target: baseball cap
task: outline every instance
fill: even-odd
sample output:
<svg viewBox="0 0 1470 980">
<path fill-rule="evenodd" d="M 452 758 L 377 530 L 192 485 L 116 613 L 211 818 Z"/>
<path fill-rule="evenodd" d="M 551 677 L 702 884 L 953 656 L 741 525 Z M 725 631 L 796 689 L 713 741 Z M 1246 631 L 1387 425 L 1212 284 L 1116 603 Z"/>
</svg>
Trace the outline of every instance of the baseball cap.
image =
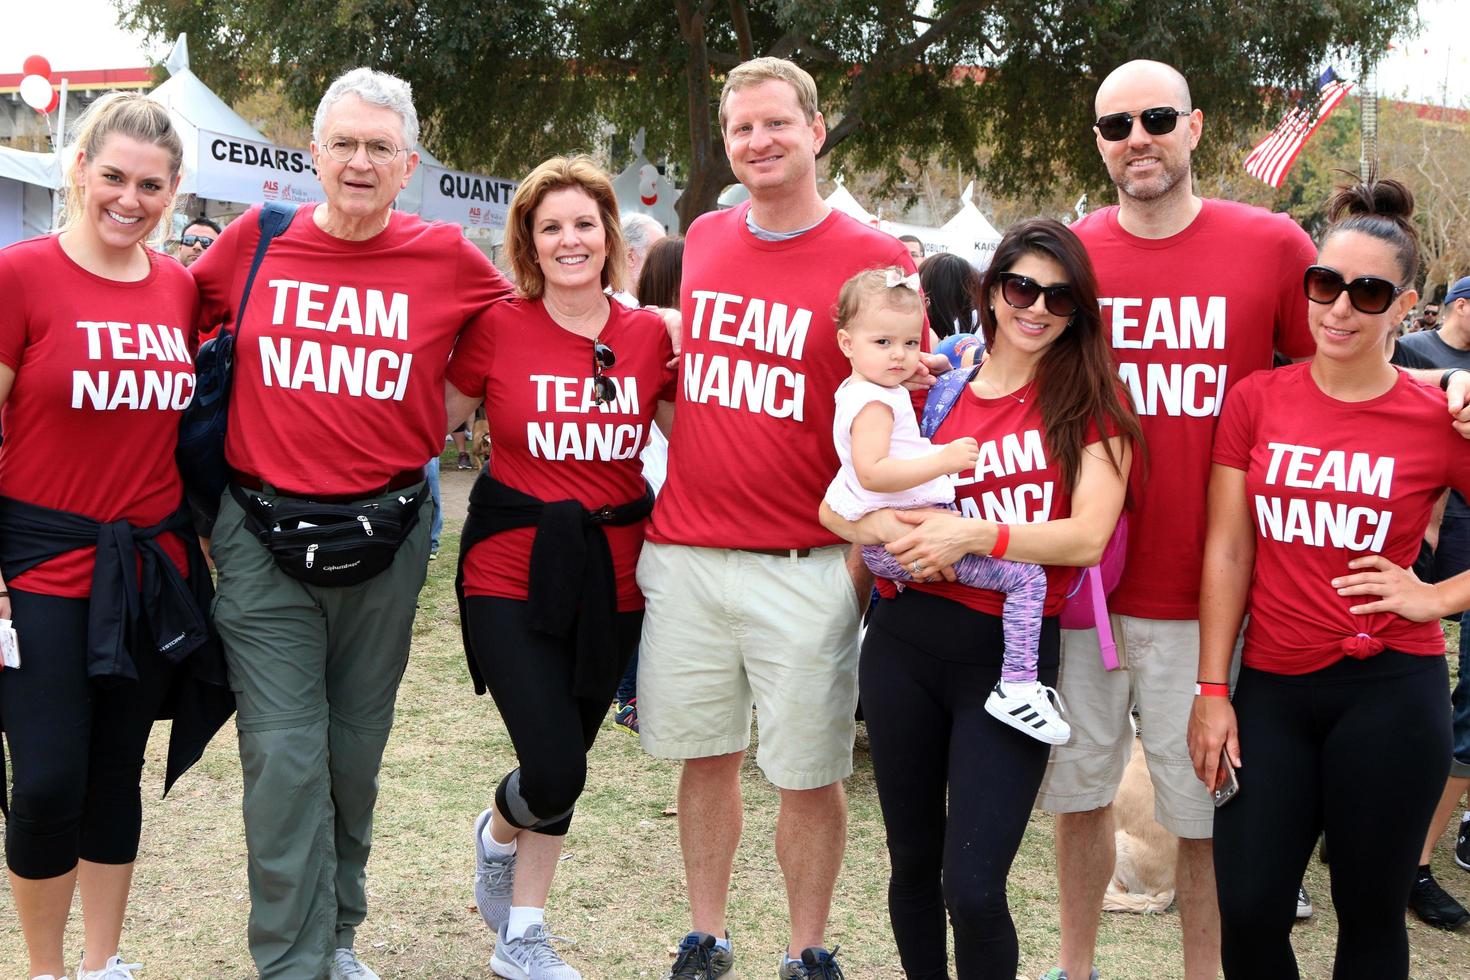
<svg viewBox="0 0 1470 980">
<path fill-rule="evenodd" d="M 1442 306 L 1446 306 L 1462 298 L 1470 298 L 1470 276 L 1465 276 L 1456 281 L 1450 288 L 1443 301 Z"/>
</svg>

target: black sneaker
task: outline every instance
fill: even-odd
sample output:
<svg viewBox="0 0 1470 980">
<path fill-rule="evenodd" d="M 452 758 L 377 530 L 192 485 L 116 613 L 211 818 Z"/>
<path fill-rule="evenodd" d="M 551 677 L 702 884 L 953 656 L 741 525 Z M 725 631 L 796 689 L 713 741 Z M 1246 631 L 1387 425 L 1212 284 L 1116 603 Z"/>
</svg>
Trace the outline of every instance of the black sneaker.
<svg viewBox="0 0 1470 980">
<path fill-rule="evenodd" d="M 1470 871 L 1470 810 L 1466 810 L 1460 823 L 1457 841 L 1454 851 L 1454 861 L 1460 868 Z"/>
<path fill-rule="evenodd" d="M 845 980 L 843 972 L 835 959 L 837 946 L 830 952 L 821 947 L 808 947 L 802 951 L 800 961 L 792 962 L 783 962 L 778 975 L 779 980 Z"/>
<path fill-rule="evenodd" d="M 1310 918 L 1314 915 L 1314 906 L 1303 884 L 1299 886 L 1297 900 L 1295 917 L 1299 920 Z"/>
<path fill-rule="evenodd" d="M 675 961 L 665 980 L 716 980 L 729 974 L 733 967 L 734 958 L 732 949 L 717 947 L 715 935 L 699 932 L 690 932 L 680 943 Z"/>
<path fill-rule="evenodd" d="M 1408 906 L 1424 923 L 1437 928 L 1454 931 L 1470 920 L 1470 913 L 1441 887 L 1430 871 L 1421 869 L 1411 891 Z"/>
</svg>

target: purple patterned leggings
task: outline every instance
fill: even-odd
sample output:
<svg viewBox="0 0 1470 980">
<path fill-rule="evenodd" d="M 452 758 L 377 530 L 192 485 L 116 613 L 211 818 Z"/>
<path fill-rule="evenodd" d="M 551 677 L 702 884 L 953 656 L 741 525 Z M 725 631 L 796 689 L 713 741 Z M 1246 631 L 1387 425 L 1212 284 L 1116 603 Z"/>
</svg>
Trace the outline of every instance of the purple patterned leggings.
<svg viewBox="0 0 1470 980">
<path fill-rule="evenodd" d="M 968 554 L 954 566 L 958 581 L 967 586 L 1006 593 L 1002 613 L 1004 652 L 1001 680 L 1013 682 L 1034 682 L 1037 678 L 1038 644 L 1047 585 L 1045 571 L 1038 565 Z M 882 545 L 869 545 L 862 548 L 865 563 L 876 576 L 898 582 L 913 582 L 911 570 L 903 566 Z"/>
</svg>

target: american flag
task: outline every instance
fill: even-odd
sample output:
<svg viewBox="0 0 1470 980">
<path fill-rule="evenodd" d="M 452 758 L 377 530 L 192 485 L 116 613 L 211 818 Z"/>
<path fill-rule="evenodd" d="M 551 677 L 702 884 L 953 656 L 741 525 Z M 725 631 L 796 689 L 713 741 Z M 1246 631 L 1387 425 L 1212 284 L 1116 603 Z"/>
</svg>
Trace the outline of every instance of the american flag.
<svg viewBox="0 0 1470 980">
<path fill-rule="evenodd" d="M 1300 99 L 1270 134 L 1250 152 L 1243 165 L 1247 172 L 1274 188 L 1279 187 L 1286 173 L 1297 157 L 1306 141 L 1352 89 L 1352 84 L 1339 78 L 1332 68 L 1328 68 L 1318 80 L 1316 105 L 1308 105 L 1306 98 Z"/>
</svg>

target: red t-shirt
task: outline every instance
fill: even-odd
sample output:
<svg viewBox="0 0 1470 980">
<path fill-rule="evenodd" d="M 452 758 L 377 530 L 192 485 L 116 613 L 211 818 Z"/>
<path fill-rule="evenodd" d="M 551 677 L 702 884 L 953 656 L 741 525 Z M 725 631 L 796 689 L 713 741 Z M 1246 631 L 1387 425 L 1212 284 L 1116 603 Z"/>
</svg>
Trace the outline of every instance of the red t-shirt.
<svg viewBox="0 0 1470 980">
<path fill-rule="evenodd" d="M 592 392 L 593 341 L 562 328 L 550 318 L 542 301 L 517 300 L 496 305 L 484 319 L 483 328 L 466 337 L 454 350 L 447 379 L 464 394 L 484 398 L 492 445 L 490 475 L 505 484 L 549 503 L 573 498 L 589 509 L 625 504 L 645 492 L 640 453 L 647 441 L 657 403 L 675 398 L 675 372 L 666 366 L 672 357 L 672 344 L 662 319 L 655 313 L 610 301 L 609 317 L 598 339 L 615 353 L 616 364 L 603 372 L 617 381 L 618 400 L 599 406 Z M 534 527 L 501 532 L 477 544 L 465 558 L 465 594 L 526 599 Z M 605 528 L 615 567 L 620 612 L 644 608 L 634 573 L 647 522 Z"/>
<path fill-rule="evenodd" d="M 1309 238 L 1289 217 L 1226 201 L 1205 200 L 1201 212 L 1185 231 L 1164 240 L 1139 239 L 1120 228 L 1116 206 L 1094 212 L 1072 227 L 1086 246 L 1098 278 L 1104 324 L 1121 377 L 1132 393 L 1148 451 L 1146 474 L 1141 458 L 1132 469 L 1134 511 L 1130 520 L 1128 560 L 1120 583 L 1108 600 L 1112 611 L 1142 618 L 1184 620 L 1197 618 L 1210 454 L 1217 418 L 1226 392 L 1253 372 L 1272 367 L 1273 347 L 1289 357 L 1306 357 L 1315 349 L 1308 327 L 1302 276 L 1317 254 Z"/>
<path fill-rule="evenodd" d="M 834 210 L 818 226 L 792 239 L 776 242 L 759 239 L 745 227 L 749 204 L 701 216 L 687 232 L 682 281 L 682 374 L 666 482 L 659 496 L 647 538 L 653 542 L 724 548 L 802 548 L 837 544 L 838 539 L 818 523 L 818 509 L 839 462 L 831 436 L 836 388 L 852 371 L 837 345 L 833 317 L 839 287 L 856 272 L 876 267 L 914 268 L 902 242 Z"/>
<path fill-rule="evenodd" d="M 125 520 L 138 527 L 157 524 L 178 510 L 183 491 L 174 456 L 180 414 L 193 398 L 195 378 L 193 365 L 195 290 L 186 270 L 172 258 L 148 250 L 151 272 L 138 282 L 117 282 L 92 275 L 64 253 L 55 235 L 18 243 L 0 251 L 0 360 L 17 374 L 3 412 L 4 443 L 0 450 L 0 495 L 106 522 Z M 95 547 L 73 550 L 12 579 L 8 585 L 43 594 L 77 599 L 90 595 Z M 182 571 L 187 568 L 183 543 L 170 533 L 158 540 Z"/>
<path fill-rule="evenodd" d="M 956 475 L 956 504 L 962 515 L 1012 525 L 1044 523 L 1070 516 L 1070 488 L 1062 484 L 1059 466 L 1049 457 L 1038 399 L 1029 398 L 1023 404 L 1012 397 L 987 398 L 976 395 L 972 386 L 967 386 L 937 430 L 933 440 L 938 446 L 970 435 L 980 444 L 980 457 L 973 471 Z M 1006 594 L 942 581 L 907 586 L 951 599 L 977 611 L 1000 616 Z M 1043 615 L 1058 615 L 1079 570 L 1066 566 L 1044 566 L 1048 585 Z M 1089 445 L 1100 438 L 1094 426 L 1088 433 Z M 880 589 L 888 596 L 891 584 L 880 580 Z"/>
<path fill-rule="evenodd" d="M 1438 622 L 1415 623 L 1394 614 L 1354 615 L 1347 610 L 1372 598 L 1337 595 L 1330 579 L 1354 573 L 1349 560 L 1375 553 L 1404 568 L 1413 565 L 1429 516 L 1444 487 L 1470 492 L 1470 450 L 1448 422 L 1445 394 L 1402 373 L 1391 391 L 1367 402 L 1343 402 L 1330 398 L 1317 387 L 1306 363 L 1255 375 L 1241 383 L 1226 401 L 1213 453 L 1214 462 L 1246 471 L 1246 494 L 1257 534 L 1243 657 L 1246 666 L 1279 674 L 1300 674 L 1321 669 L 1352 653 L 1369 655 L 1385 646 L 1408 654 L 1444 656 L 1445 640 Z"/>
<path fill-rule="evenodd" d="M 401 471 L 419 467 L 442 450 L 445 427 L 443 389 L 445 367 L 457 336 L 476 329 L 475 318 L 512 293 L 507 281 L 455 226 L 394 211 L 384 232 L 364 241 L 343 241 L 317 228 L 309 203 L 303 206 L 287 232 L 272 243 L 257 275 L 237 345 L 226 452 L 230 465 L 289 493 L 336 495 L 373 492 Z M 226 228 L 214 245 L 190 267 L 200 290 L 200 329 L 233 320 L 259 237 L 258 208 L 253 208 Z"/>
</svg>

